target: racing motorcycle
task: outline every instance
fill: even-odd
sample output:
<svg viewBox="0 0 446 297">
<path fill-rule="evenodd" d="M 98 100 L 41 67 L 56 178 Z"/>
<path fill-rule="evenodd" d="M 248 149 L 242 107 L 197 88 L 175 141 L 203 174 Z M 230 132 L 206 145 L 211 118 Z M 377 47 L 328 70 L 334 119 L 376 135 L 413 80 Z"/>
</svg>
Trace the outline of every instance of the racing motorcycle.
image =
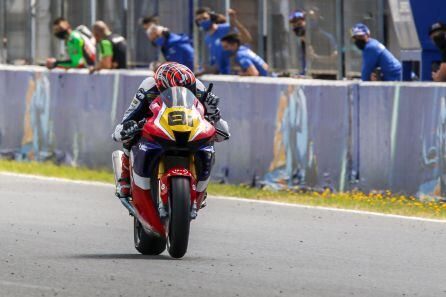
<svg viewBox="0 0 446 297">
<path fill-rule="evenodd" d="M 140 129 L 138 141 L 133 145 L 130 154 L 131 197 L 119 198 L 134 219 L 134 241 L 135 247 L 140 253 L 148 255 L 158 255 L 166 249 L 173 258 L 180 258 L 185 255 L 188 245 L 190 225 L 191 220 L 195 219 L 205 197 L 205 188 L 197 182 L 197 173 L 200 165 L 196 160 L 197 153 L 205 153 L 213 149 L 212 145 L 216 132 L 214 126 L 204 118 L 204 106 L 189 89 L 182 87 L 173 87 L 164 91 L 151 103 L 150 108 L 153 116 L 139 123 Z M 112 156 L 116 184 L 121 174 L 122 169 L 121 161 L 122 151 L 114 151 Z M 202 189 L 197 192 L 197 186 Z"/>
</svg>

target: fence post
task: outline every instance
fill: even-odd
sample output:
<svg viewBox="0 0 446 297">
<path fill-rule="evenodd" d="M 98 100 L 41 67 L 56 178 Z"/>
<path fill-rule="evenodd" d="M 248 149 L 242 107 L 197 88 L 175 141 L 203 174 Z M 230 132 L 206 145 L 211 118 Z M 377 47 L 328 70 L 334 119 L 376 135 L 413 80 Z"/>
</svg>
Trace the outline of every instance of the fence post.
<svg viewBox="0 0 446 297">
<path fill-rule="evenodd" d="M 31 64 L 35 64 L 36 52 L 36 0 L 29 0 L 29 4 L 30 24 L 30 41 L 29 45 L 30 61 Z"/>
</svg>

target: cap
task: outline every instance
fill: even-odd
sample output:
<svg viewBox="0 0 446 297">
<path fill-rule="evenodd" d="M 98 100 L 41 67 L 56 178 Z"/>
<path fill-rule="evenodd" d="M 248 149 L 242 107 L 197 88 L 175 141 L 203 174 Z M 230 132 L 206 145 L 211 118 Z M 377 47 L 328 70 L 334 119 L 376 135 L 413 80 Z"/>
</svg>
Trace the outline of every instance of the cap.
<svg viewBox="0 0 446 297">
<path fill-rule="evenodd" d="M 368 27 L 365 24 L 361 23 L 356 23 L 351 29 L 351 35 L 352 37 L 357 36 L 366 35 L 370 35 L 370 31 Z"/>
<path fill-rule="evenodd" d="M 437 31 L 442 30 L 446 30 L 446 25 L 443 23 L 438 21 L 438 22 L 433 23 L 429 28 L 429 35 L 430 35 Z"/>
<path fill-rule="evenodd" d="M 303 11 L 299 10 L 296 11 L 289 15 L 289 21 L 291 21 L 297 19 L 305 19 L 305 13 Z"/>
</svg>

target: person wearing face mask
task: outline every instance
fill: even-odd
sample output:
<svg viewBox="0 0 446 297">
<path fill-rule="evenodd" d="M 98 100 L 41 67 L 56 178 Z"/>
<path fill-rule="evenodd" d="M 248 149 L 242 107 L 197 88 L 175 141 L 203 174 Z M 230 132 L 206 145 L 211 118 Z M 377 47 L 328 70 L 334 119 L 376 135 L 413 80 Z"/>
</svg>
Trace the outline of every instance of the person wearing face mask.
<svg viewBox="0 0 446 297">
<path fill-rule="evenodd" d="M 220 43 L 221 38 L 232 32 L 239 32 L 243 43 L 248 43 L 252 42 L 252 37 L 248 30 L 244 27 L 238 19 L 236 11 L 232 9 L 227 10 L 231 21 L 228 23 L 223 15 L 214 13 L 210 8 L 205 7 L 204 8 L 200 8 L 196 11 L 195 22 L 196 24 L 202 31 L 206 32 L 205 38 L 205 42 L 208 52 L 209 60 L 203 71 L 197 74 L 197 76 L 207 73 L 211 73 L 230 74 L 230 61 L 229 56 L 224 54 L 222 47 Z"/>
<path fill-rule="evenodd" d="M 61 17 L 57 19 L 53 22 L 53 33 L 55 37 L 64 41 L 68 57 L 68 60 L 58 60 L 54 58 L 48 58 L 46 62 L 47 69 L 52 69 L 56 67 L 67 68 L 82 68 L 94 64 L 95 58 L 95 45 L 90 37 L 86 36 L 88 33 L 86 27 L 82 26 L 77 27 L 80 29 L 86 29 L 85 33 L 83 33 L 78 30 L 73 30 L 67 20 Z"/>
<path fill-rule="evenodd" d="M 163 55 L 166 61 L 176 62 L 186 66 L 190 69 L 194 69 L 194 50 L 190 39 L 187 35 L 183 34 L 177 34 L 173 33 L 167 28 L 162 26 L 155 23 L 151 23 L 146 29 L 146 33 L 148 37 L 152 44 L 156 47 L 160 47 Z"/>
<path fill-rule="evenodd" d="M 251 50 L 245 46 L 241 44 L 241 40 L 238 34 L 229 34 L 221 39 L 221 44 L 225 53 L 230 56 L 235 56 L 235 62 L 240 66 L 242 71 L 239 74 L 243 76 L 268 76 L 268 70 L 269 66 L 261 57 L 256 54 Z"/>
<path fill-rule="evenodd" d="M 351 36 L 356 47 L 362 51 L 362 64 L 361 79 L 364 81 L 378 80 L 387 81 L 400 81 L 402 78 L 402 68 L 401 64 L 385 47 L 385 46 L 378 41 L 370 37 L 370 31 L 367 26 L 361 23 L 358 23 L 351 28 Z M 378 77 L 374 71 L 380 68 L 381 77 Z"/>
<path fill-rule="evenodd" d="M 305 15 L 304 11 L 300 10 L 296 10 L 289 16 L 289 20 L 291 27 L 298 39 L 298 54 L 300 66 L 300 70 L 299 75 L 306 75 L 307 71 L 307 66 L 306 43 L 305 37 L 306 31 L 306 22 Z"/>
<path fill-rule="evenodd" d="M 96 65 L 90 68 L 90 73 L 104 69 L 126 69 L 126 55 L 127 47 L 126 43 L 125 38 L 117 34 L 113 34 L 105 22 L 101 21 L 96 21 L 93 26 L 92 29 L 93 34 L 98 44 L 99 53 Z"/>
<path fill-rule="evenodd" d="M 440 65 L 437 71 L 433 72 L 432 75 L 433 80 L 437 82 L 446 82 L 446 25 L 441 22 L 436 22 L 432 24 L 429 30 L 429 36 L 436 47 L 441 51 L 442 57 Z"/>
<path fill-rule="evenodd" d="M 323 27 L 324 17 L 320 15 L 319 7 L 314 6 L 308 10 L 307 17 L 308 22 L 307 31 L 307 56 L 310 64 L 308 68 L 321 70 L 328 69 L 337 69 L 338 50 L 336 40 L 332 33 L 326 31 Z M 312 73 L 312 78 L 323 79 L 336 79 L 336 75 L 325 73 Z"/>
<path fill-rule="evenodd" d="M 313 63 L 317 63 L 319 67 L 332 68 L 335 63 L 336 63 L 338 54 L 336 42 L 332 34 L 329 33 L 322 29 L 319 22 L 322 18 L 319 14 L 319 9 L 316 7 L 312 7 L 307 13 L 300 9 L 295 11 L 289 16 L 289 20 L 291 27 L 298 38 L 298 53 L 300 64 L 300 75 L 306 75 L 308 70 Z M 333 75 L 312 74 L 312 78 L 333 78 Z"/>
</svg>

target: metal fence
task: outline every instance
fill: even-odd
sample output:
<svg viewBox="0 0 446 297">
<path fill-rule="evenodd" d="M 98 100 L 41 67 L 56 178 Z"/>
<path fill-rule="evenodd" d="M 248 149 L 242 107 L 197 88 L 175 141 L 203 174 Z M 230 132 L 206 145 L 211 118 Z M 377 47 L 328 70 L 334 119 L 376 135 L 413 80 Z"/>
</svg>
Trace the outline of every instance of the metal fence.
<svg viewBox="0 0 446 297">
<path fill-rule="evenodd" d="M 238 10 L 239 18 L 250 31 L 254 39 L 250 47 L 268 62 L 274 71 L 298 71 L 301 67 L 298 56 L 297 38 L 290 28 L 288 17 L 291 12 L 298 9 L 315 12 L 307 20 L 306 50 L 308 58 L 307 67 L 311 75 L 328 74 L 338 78 L 357 75 L 360 67 L 360 52 L 352 45 L 349 34 L 350 26 L 360 21 L 368 25 L 374 37 L 385 42 L 388 36 L 392 34 L 391 18 L 387 17 L 387 0 L 220 0 L 216 1 L 202 0 L 82 0 L 75 1 L 64 0 L 0 0 L 0 32 L 2 39 L 0 47 L 0 63 L 23 64 L 42 64 L 49 55 L 58 57 L 64 53 L 63 44 L 51 35 L 51 21 L 60 16 L 67 17 L 74 27 L 83 24 L 89 26 L 97 19 L 101 19 L 108 23 L 114 32 L 127 37 L 129 65 L 146 67 L 152 61 L 158 59 L 159 53 L 148 41 L 144 31 L 139 25 L 140 18 L 158 13 L 162 23 L 174 32 L 185 33 L 193 37 L 196 50 L 196 66 L 206 62 L 206 49 L 203 43 L 203 35 L 194 24 L 194 9 L 207 5 L 217 12 L 224 13 L 229 6 Z M 326 57 L 327 40 L 337 51 L 336 55 Z M 389 46 L 397 52 L 396 38 L 390 38 Z"/>
</svg>

